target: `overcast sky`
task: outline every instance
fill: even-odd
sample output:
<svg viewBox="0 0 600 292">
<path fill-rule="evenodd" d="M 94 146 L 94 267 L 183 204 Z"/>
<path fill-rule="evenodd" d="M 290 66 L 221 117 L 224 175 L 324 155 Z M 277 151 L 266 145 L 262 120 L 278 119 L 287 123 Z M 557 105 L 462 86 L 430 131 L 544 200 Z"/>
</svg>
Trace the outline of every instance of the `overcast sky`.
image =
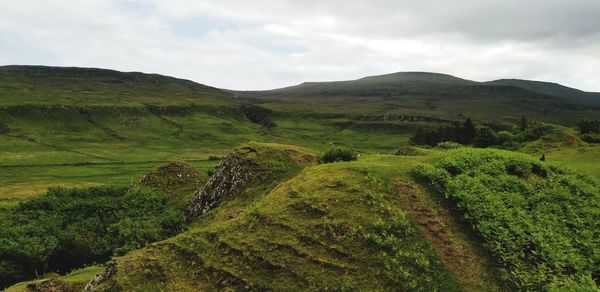
<svg viewBox="0 0 600 292">
<path fill-rule="evenodd" d="M 422 0 L 418 1 L 386 0 L 353 1 L 297 0 L 274 1 L 220 0 L 0 0 L 0 64 L 32 64 L 97 67 L 129 71 L 153 72 L 192 80 L 213 86 L 234 89 L 266 89 L 292 85 L 306 81 L 342 80 L 401 71 L 422 71 L 439 72 L 479 81 L 507 78 L 516 78 L 552 81 L 590 91 L 600 91 L 600 0 Z"/>
</svg>

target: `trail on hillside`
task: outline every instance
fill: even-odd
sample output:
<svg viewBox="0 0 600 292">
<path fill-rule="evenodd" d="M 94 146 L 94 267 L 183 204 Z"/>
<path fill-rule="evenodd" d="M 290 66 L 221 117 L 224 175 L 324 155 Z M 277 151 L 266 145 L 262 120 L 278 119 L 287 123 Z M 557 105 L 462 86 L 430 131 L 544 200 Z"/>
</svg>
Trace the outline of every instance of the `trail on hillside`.
<svg viewBox="0 0 600 292">
<path fill-rule="evenodd" d="M 501 287 L 496 284 L 500 282 L 493 276 L 490 265 L 491 261 L 480 248 L 474 242 L 473 236 L 468 234 L 444 207 L 439 204 L 413 184 L 401 182 L 396 187 L 397 193 L 401 199 L 408 207 L 420 233 L 430 244 L 446 267 L 451 272 L 467 291 L 500 291 Z"/>
</svg>

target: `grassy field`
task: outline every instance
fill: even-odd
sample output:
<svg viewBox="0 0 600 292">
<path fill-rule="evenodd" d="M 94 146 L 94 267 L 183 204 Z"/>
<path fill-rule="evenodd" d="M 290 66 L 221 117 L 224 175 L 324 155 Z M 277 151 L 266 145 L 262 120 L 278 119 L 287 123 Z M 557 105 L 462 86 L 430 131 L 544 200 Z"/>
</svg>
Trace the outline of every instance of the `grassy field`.
<svg viewBox="0 0 600 292">
<path fill-rule="evenodd" d="M 131 185 L 138 182 L 140 178 L 154 168 L 165 163 L 164 161 L 149 161 L 147 162 L 115 163 L 109 162 L 79 165 L 75 164 L 67 165 L 2 166 L 0 166 L 0 208 L 14 207 L 19 202 L 37 196 L 45 191 L 50 187 L 80 187 L 103 186 L 122 186 Z M 219 161 L 199 160 L 187 161 L 199 171 L 205 173 L 216 165 Z"/>
</svg>

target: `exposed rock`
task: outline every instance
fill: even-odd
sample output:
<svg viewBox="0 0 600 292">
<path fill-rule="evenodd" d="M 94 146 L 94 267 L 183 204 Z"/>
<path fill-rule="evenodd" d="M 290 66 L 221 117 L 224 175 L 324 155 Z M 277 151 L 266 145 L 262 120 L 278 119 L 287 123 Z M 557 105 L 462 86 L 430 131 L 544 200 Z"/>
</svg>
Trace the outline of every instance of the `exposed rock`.
<svg viewBox="0 0 600 292">
<path fill-rule="evenodd" d="M 75 292 L 76 290 L 70 287 L 63 282 L 55 278 L 51 278 L 53 279 L 46 280 L 39 283 L 35 283 L 27 285 L 25 289 L 28 292 Z"/>
<path fill-rule="evenodd" d="M 96 275 L 96 277 L 85 286 L 84 291 L 86 292 L 90 292 L 95 291 L 98 286 L 103 283 L 110 279 L 116 272 L 117 270 L 116 265 L 114 261 L 109 261 L 106 268 L 105 269 L 101 274 Z"/>
<path fill-rule="evenodd" d="M 257 150 L 250 147 L 245 147 L 237 150 L 231 154 L 221 162 L 218 168 L 208 181 L 204 187 L 194 194 L 193 198 L 186 208 L 186 215 L 189 218 L 201 215 L 218 206 L 223 198 L 234 196 L 240 193 L 251 180 L 257 169 L 258 165 L 255 161 L 243 158 L 243 154 L 253 152 L 257 152 Z"/>
</svg>

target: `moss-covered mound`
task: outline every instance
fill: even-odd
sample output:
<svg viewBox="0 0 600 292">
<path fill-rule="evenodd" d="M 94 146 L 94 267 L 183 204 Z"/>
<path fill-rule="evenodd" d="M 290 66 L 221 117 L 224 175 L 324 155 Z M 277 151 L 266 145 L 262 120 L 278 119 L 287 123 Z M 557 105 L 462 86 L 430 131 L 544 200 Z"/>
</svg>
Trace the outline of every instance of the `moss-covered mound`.
<svg viewBox="0 0 600 292">
<path fill-rule="evenodd" d="M 239 195 L 247 189 L 254 187 L 266 191 L 275 182 L 296 173 L 304 167 L 316 162 L 316 158 L 309 150 L 294 146 L 251 142 L 237 149 L 223 160 L 204 187 L 196 192 L 186 208 L 187 216 L 191 218 L 204 214 L 216 207 L 225 199 Z"/>
<path fill-rule="evenodd" d="M 460 287 L 413 224 L 410 213 L 398 198 L 394 186 L 395 182 L 388 173 L 391 168 L 398 169 L 397 160 L 380 165 L 360 161 L 338 164 L 326 164 L 304 168 L 315 160 L 313 155 L 300 148 L 281 145 L 251 143 L 237 150 L 231 155 L 248 166 L 252 177 L 236 195 L 224 198 L 218 206 L 199 216 L 188 231 L 171 239 L 154 244 L 115 259 L 117 273 L 102 284 L 97 290 L 146 291 L 256 290 L 381 290 L 460 290 Z M 226 158 L 221 167 L 227 167 Z M 226 170 L 220 169 L 215 175 Z"/>
<path fill-rule="evenodd" d="M 177 207 L 183 208 L 190 200 L 194 192 L 201 188 L 208 178 L 205 174 L 201 174 L 191 165 L 184 162 L 174 161 L 160 166 L 155 169 L 144 176 L 140 181 L 132 190 L 140 188 L 147 187 L 155 191 L 168 194 L 171 202 Z"/>
<path fill-rule="evenodd" d="M 525 144 L 525 146 L 520 151 L 528 153 L 541 153 L 560 150 L 564 148 L 575 148 L 587 144 L 581 140 L 577 132 L 573 129 L 557 125 L 537 123 L 526 130 L 526 136 L 536 139 L 531 142 Z"/>
</svg>

